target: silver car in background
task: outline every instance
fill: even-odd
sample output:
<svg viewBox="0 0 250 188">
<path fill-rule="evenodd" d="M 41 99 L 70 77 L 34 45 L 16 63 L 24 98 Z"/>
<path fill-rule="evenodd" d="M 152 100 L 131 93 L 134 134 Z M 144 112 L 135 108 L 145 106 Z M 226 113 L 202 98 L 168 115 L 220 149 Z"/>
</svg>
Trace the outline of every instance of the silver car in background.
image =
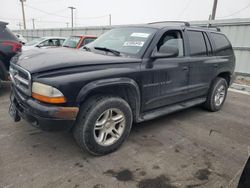
<svg viewBox="0 0 250 188">
<path fill-rule="evenodd" d="M 57 47 L 61 47 L 63 43 L 66 39 L 67 38 L 61 37 L 40 37 L 42 38 L 38 38 L 26 43 L 22 48 L 22 51 L 24 51 L 40 48 L 44 48 Z"/>
</svg>

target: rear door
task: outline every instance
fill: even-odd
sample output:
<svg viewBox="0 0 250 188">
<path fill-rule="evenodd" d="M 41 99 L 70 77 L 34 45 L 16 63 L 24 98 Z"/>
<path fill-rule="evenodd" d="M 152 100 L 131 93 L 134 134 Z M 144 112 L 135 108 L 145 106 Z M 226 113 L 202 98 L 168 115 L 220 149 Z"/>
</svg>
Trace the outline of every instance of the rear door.
<svg viewBox="0 0 250 188">
<path fill-rule="evenodd" d="M 190 68 L 189 85 L 188 90 L 188 94 L 189 98 L 194 98 L 202 96 L 206 94 L 210 86 L 210 84 L 215 75 L 217 71 L 218 66 L 216 56 L 214 56 L 212 51 L 211 42 L 208 37 L 209 33 L 195 30 L 187 30 L 187 33 L 189 44 Z"/>
</svg>

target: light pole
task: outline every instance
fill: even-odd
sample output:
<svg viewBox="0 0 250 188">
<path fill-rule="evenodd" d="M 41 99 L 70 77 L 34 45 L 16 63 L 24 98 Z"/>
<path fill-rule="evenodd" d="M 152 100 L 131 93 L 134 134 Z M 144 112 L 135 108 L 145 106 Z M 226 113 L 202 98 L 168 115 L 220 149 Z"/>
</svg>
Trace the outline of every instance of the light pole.
<svg viewBox="0 0 250 188">
<path fill-rule="evenodd" d="M 32 19 L 33 29 L 34 31 L 35 27 L 35 19 Z"/>
<path fill-rule="evenodd" d="M 73 26 L 73 10 L 77 8 L 74 7 L 72 6 L 67 8 L 71 9 L 71 26 L 73 29 L 74 24 Z"/>
<path fill-rule="evenodd" d="M 20 0 L 22 6 L 22 10 L 23 22 L 24 30 L 26 30 L 26 24 L 25 15 L 24 6 L 24 2 L 26 2 L 26 0 Z"/>
<path fill-rule="evenodd" d="M 112 22 L 112 18 L 110 13 L 109 15 L 109 25 L 110 27 L 112 23 L 110 22 Z"/>
</svg>

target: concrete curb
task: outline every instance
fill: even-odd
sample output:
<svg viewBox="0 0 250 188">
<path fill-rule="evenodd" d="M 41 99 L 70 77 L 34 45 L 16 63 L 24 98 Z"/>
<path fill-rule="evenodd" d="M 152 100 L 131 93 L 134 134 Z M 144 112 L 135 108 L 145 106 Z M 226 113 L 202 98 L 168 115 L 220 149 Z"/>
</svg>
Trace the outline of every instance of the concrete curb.
<svg viewBox="0 0 250 188">
<path fill-rule="evenodd" d="M 250 86 L 246 85 L 244 85 L 233 83 L 231 86 L 231 88 L 243 91 L 250 92 Z"/>
</svg>

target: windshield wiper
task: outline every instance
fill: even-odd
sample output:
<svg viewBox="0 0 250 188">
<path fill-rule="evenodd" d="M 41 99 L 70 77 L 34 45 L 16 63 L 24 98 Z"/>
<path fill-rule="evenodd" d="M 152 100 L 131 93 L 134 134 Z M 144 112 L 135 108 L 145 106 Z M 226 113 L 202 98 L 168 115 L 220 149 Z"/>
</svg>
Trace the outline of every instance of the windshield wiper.
<svg viewBox="0 0 250 188">
<path fill-rule="evenodd" d="M 94 47 L 95 49 L 104 51 L 113 53 L 114 55 L 119 56 L 120 56 L 120 52 L 115 50 L 104 47 Z"/>
<path fill-rule="evenodd" d="M 81 48 L 87 51 L 91 51 L 91 49 L 89 47 L 85 46 L 84 46 Z"/>
</svg>

